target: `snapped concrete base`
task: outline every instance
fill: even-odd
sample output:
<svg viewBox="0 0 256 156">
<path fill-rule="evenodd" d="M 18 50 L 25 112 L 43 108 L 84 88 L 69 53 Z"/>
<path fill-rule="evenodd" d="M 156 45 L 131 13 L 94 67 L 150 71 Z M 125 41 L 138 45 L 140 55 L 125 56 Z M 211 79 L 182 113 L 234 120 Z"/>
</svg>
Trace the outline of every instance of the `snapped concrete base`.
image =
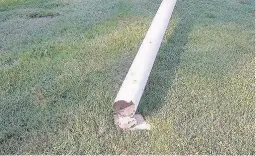
<svg viewBox="0 0 256 156">
<path fill-rule="evenodd" d="M 150 130 L 151 126 L 146 122 L 141 114 L 135 114 L 134 116 L 130 117 L 126 117 L 118 115 L 115 115 L 114 120 L 115 118 L 115 123 L 120 129 L 125 130 Z"/>
</svg>

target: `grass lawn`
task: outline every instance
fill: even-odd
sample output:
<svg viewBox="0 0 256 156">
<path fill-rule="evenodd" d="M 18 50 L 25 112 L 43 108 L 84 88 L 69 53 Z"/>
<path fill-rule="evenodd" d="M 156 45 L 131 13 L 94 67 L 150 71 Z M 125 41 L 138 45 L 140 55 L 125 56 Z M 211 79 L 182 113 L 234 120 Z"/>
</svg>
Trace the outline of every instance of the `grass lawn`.
<svg viewBox="0 0 256 156">
<path fill-rule="evenodd" d="M 38 0 L 0 0 L 0 154 L 247 154 L 255 154 L 255 110 L 254 47 L 254 19 L 254 0 L 178 0 L 169 26 L 152 71 L 138 110 L 152 126 L 152 131 L 123 132 L 118 131 L 114 125 L 112 110 L 113 101 L 152 20 L 162 0 Z"/>
</svg>

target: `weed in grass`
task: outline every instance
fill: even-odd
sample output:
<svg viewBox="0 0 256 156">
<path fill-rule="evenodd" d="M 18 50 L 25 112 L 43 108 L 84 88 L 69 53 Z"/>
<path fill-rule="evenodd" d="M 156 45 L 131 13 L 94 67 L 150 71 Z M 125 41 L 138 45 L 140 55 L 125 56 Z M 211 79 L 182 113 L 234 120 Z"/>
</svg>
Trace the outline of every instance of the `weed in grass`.
<svg viewBox="0 0 256 156">
<path fill-rule="evenodd" d="M 53 17 L 61 15 L 59 13 L 47 12 L 35 12 L 28 15 L 29 18 L 42 18 L 49 17 L 53 18 Z"/>
</svg>

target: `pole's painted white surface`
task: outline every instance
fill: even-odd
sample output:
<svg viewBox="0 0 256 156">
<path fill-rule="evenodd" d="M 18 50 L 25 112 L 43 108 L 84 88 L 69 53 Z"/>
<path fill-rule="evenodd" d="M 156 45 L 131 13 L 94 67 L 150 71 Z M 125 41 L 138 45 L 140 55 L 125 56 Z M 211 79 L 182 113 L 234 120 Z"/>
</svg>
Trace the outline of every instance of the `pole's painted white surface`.
<svg viewBox="0 0 256 156">
<path fill-rule="evenodd" d="M 160 47 L 162 41 L 169 22 L 174 8 L 177 0 L 163 0 L 157 12 L 147 33 L 134 60 L 119 91 L 115 100 L 115 103 L 118 103 L 118 101 L 123 101 L 134 104 L 133 113 L 128 116 L 133 116 L 138 106 L 145 87 L 150 73 L 152 68 L 158 51 Z"/>
</svg>

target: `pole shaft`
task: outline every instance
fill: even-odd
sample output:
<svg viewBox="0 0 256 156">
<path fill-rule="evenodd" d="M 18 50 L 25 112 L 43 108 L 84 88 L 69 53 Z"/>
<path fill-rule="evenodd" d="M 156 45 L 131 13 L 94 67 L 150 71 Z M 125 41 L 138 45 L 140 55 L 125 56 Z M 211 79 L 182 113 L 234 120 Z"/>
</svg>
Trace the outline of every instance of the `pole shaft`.
<svg viewBox="0 0 256 156">
<path fill-rule="evenodd" d="M 154 63 L 157 54 L 164 36 L 166 30 L 169 22 L 177 0 L 163 0 L 157 12 L 147 33 L 132 64 L 120 89 L 115 100 L 114 108 L 115 112 L 122 116 L 133 116 L 135 113 L 138 106 L 145 87 L 150 73 Z"/>
</svg>

